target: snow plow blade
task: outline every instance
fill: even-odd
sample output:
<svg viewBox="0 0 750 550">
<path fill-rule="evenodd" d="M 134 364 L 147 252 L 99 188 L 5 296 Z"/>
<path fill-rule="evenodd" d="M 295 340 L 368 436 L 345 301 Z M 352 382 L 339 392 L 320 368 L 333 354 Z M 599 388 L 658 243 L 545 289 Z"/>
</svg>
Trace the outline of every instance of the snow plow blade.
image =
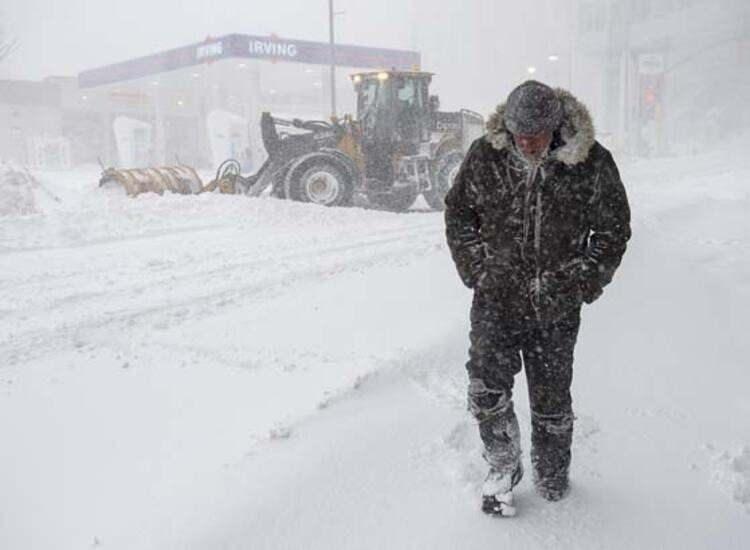
<svg viewBox="0 0 750 550">
<path fill-rule="evenodd" d="M 154 168 L 132 169 L 122 169 L 108 168 L 103 171 L 99 183 L 100 188 L 122 188 L 128 196 L 132 197 L 151 192 L 162 195 L 166 192 L 181 194 L 198 194 L 206 192 L 218 192 L 224 194 L 246 194 L 257 197 L 260 193 L 254 193 L 254 184 L 261 174 L 267 172 L 263 168 L 257 176 L 241 177 L 239 162 L 233 159 L 229 159 L 221 164 L 214 179 L 204 186 L 200 177 L 193 168 L 185 165 Z"/>
<path fill-rule="evenodd" d="M 190 167 L 182 165 L 153 168 L 137 169 L 121 169 L 109 168 L 103 171 L 98 186 L 105 188 L 118 186 L 125 190 L 127 195 L 133 197 L 143 193 L 152 192 L 161 195 L 167 192 L 182 194 L 197 194 L 203 191 L 203 184 L 196 171 Z"/>
<path fill-rule="evenodd" d="M 225 160 L 218 168 L 214 179 L 204 185 L 200 177 L 192 167 L 183 165 L 136 169 L 126 169 L 104 168 L 99 183 L 100 188 L 122 188 L 131 197 L 150 192 L 163 195 L 165 191 L 180 194 L 197 194 L 207 192 L 218 192 L 224 194 L 241 194 L 253 197 L 257 197 L 272 186 L 284 167 L 288 163 L 306 149 L 299 149 L 299 138 L 281 141 L 274 126 L 279 121 L 289 126 L 293 123 L 273 118 L 270 113 L 264 112 L 261 119 L 261 128 L 263 140 L 268 156 L 258 171 L 254 175 L 242 176 L 240 163 L 234 159 Z M 300 138 L 311 143 L 309 135 Z"/>
</svg>

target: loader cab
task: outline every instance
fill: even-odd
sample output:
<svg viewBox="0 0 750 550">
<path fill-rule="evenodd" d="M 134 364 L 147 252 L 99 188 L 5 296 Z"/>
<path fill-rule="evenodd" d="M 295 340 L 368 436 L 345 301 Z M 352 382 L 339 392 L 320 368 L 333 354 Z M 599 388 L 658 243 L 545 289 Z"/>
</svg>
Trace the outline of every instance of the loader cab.
<svg viewBox="0 0 750 550">
<path fill-rule="evenodd" d="M 386 71 L 374 73 L 361 73 L 353 75 L 352 79 L 357 95 L 357 119 L 360 123 L 364 147 L 375 146 L 388 150 L 397 148 L 407 154 L 416 154 L 421 143 L 429 141 L 432 115 L 429 87 L 433 73 Z"/>
</svg>

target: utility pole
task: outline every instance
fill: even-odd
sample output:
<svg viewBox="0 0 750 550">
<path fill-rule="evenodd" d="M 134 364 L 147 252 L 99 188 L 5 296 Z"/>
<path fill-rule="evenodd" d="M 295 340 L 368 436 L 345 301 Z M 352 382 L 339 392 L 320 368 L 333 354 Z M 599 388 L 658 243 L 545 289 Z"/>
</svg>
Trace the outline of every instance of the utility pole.
<svg viewBox="0 0 750 550">
<path fill-rule="evenodd" d="M 330 54 L 330 87 L 331 109 L 331 117 L 333 118 L 337 117 L 336 96 L 336 68 L 335 45 L 335 31 L 334 27 L 335 19 L 333 0 L 329 0 L 329 32 Z"/>
</svg>

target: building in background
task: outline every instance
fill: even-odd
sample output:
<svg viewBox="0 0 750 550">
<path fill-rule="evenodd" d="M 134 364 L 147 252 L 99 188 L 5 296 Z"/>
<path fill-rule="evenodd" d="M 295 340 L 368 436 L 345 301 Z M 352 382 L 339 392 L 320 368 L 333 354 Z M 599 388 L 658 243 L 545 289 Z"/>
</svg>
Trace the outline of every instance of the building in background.
<svg viewBox="0 0 750 550">
<path fill-rule="evenodd" d="M 424 66 L 436 74 L 433 81 L 435 90 L 439 92 L 442 104 L 449 110 L 468 108 L 487 115 L 493 112 L 498 103 L 504 100 L 513 88 L 529 78 L 534 78 L 554 86 L 571 88 L 574 36 L 571 31 L 575 26 L 575 0 L 528 0 L 524 2 L 501 2 L 497 0 L 472 0 L 468 2 L 442 2 L 439 9 L 435 9 L 435 0 L 408 0 L 408 17 L 411 22 L 410 47 L 421 51 Z"/>
<path fill-rule="evenodd" d="M 0 82 L 0 127 L 10 128 L 0 138 L 0 156 L 28 165 L 52 167 L 100 161 L 110 166 L 131 167 L 177 163 L 185 163 L 202 168 L 212 168 L 226 158 L 237 158 L 248 172 L 257 169 L 265 158 L 259 127 L 260 113 L 270 110 L 275 116 L 328 119 L 330 106 L 330 45 L 326 43 L 282 39 L 276 36 L 256 36 L 233 34 L 83 72 L 76 78 L 49 78 L 42 82 Z M 344 68 L 336 84 L 341 113 L 353 112 L 355 97 L 347 74 L 361 70 L 395 69 L 406 70 L 420 69 L 420 54 L 415 51 L 336 45 L 335 64 Z M 33 152 L 45 145 L 48 149 L 55 143 L 67 150 L 67 158 L 58 163 Z"/>
<path fill-rule="evenodd" d="M 14 160 L 32 166 L 46 165 L 55 168 L 69 167 L 71 163 L 70 144 L 63 136 L 64 118 L 64 111 L 62 107 L 62 94 L 59 84 L 52 79 L 48 79 L 42 82 L 22 81 L 0 81 L 0 160 Z"/>
<path fill-rule="evenodd" d="M 745 105 L 750 93 L 750 2 L 743 0 L 578 0 L 577 17 L 575 80 L 584 87 L 599 124 L 599 130 L 612 145 L 638 155 L 659 155 L 702 149 L 750 126 L 750 115 Z"/>
</svg>

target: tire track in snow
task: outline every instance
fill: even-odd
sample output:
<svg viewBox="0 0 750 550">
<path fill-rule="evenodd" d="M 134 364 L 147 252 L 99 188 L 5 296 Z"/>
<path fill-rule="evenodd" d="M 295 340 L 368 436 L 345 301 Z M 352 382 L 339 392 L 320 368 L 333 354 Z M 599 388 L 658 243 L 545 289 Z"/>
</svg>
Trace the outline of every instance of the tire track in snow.
<svg viewBox="0 0 750 550">
<path fill-rule="evenodd" d="M 81 243 L 56 246 L 35 246 L 23 248 L 14 248 L 6 246 L 0 246 L 0 257 L 8 257 L 26 254 L 37 254 L 41 252 L 73 250 L 79 250 L 103 245 L 127 243 L 188 234 L 194 233 L 198 233 L 226 228 L 226 224 L 208 224 L 203 226 L 175 228 L 167 230 L 153 231 L 135 235 L 129 235 L 117 237 L 92 239 Z"/>
<path fill-rule="evenodd" d="M 170 260 L 165 261 L 166 266 L 159 264 L 158 271 L 170 273 L 162 277 L 155 277 L 145 282 L 140 281 L 134 286 L 113 289 L 79 291 L 78 289 L 87 287 L 92 276 L 90 271 L 76 273 L 55 282 L 63 290 L 73 290 L 69 294 L 59 297 L 54 297 L 42 306 L 29 308 L 25 303 L 15 311 L 7 310 L 4 315 L 11 315 L 16 312 L 25 317 L 31 314 L 37 315 L 50 312 L 68 304 L 81 305 L 83 301 L 94 300 L 105 296 L 110 299 L 116 296 L 138 294 L 156 288 L 173 287 L 177 284 L 190 283 L 202 284 L 215 282 L 218 277 L 228 277 L 239 271 L 243 273 L 261 268 L 268 272 L 269 265 L 283 265 L 287 262 L 329 256 L 336 254 L 396 243 L 408 237 L 416 246 L 416 237 L 425 237 L 434 235 L 434 227 L 420 227 L 390 232 L 398 234 L 390 237 L 360 240 L 338 246 L 310 250 L 305 246 L 284 254 L 267 253 L 259 259 L 255 253 L 246 253 L 229 258 L 233 263 L 227 264 L 223 256 L 208 268 L 194 270 L 189 268 L 191 264 L 204 262 L 189 262 L 187 273 L 179 274 L 179 266 L 172 266 Z M 19 293 L 25 294 L 31 298 L 49 294 L 51 285 L 47 282 L 38 289 L 32 288 L 24 291 L 24 284 L 12 282 L 7 285 L 8 300 Z M 150 260 L 146 265 L 153 266 Z"/>
<path fill-rule="evenodd" d="M 417 233 L 431 233 L 438 229 L 442 231 L 442 226 L 434 223 L 427 223 L 403 228 L 397 228 L 377 231 L 379 236 L 388 235 L 395 235 L 388 238 L 363 239 L 366 235 L 360 235 L 358 239 L 350 243 L 336 247 L 328 247 L 320 249 L 321 253 L 343 251 L 365 245 L 384 243 L 396 240 L 403 236 L 413 236 Z M 276 259 L 281 260 L 315 253 L 307 250 L 309 242 L 299 246 L 296 251 L 282 256 L 269 253 L 259 261 L 255 252 L 244 253 L 234 258 L 243 259 L 242 263 L 231 266 L 229 268 L 249 267 L 253 265 Z M 15 293 L 25 288 L 42 282 L 46 283 L 45 290 L 49 289 L 50 276 L 46 274 L 28 276 L 24 273 L 23 281 L 9 279 L 0 285 L 0 289 L 6 288 L 11 289 Z M 72 250 L 82 250 L 90 247 L 144 240 L 151 240 L 151 237 L 114 239 L 91 244 L 90 243 L 68 247 L 52 247 L 43 250 L 49 251 Z M 90 278 L 91 273 L 77 270 L 66 274 L 55 277 L 55 283 L 63 287 L 74 286 L 76 277 L 83 278 Z M 203 229 L 190 229 L 155 234 L 152 238 L 174 237 L 186 232 L 201 232 Z M 213 272 L 227 268 L 223 266 L 219 268 L 212 268 L 208 270 L 192 271 L 197 275 Z M 282 245 L 284 243 L 274 243 L 266 247 Z M 244 261 L 249 256 L 257 259 L 250 261 Z M 221 229 L 230 229 L 226 226 L 215 226 Z"/>
<path fill-rule="evenodd" d="M 243 305 L 282 294 L 297 285 L 328 279 L 341 273 L 354 272 L 388 263 L 402 265 L 437 250 L 442 244 L 442 235 L 432 227 L 402 230 L 388 237 L 355 241 L 348 244 L 305 251 L 299 250 L 276 259 L 271 256 L 209 269 L 202 273 L 151 281 L 139 288 L 158 290 L 140 298 L 141 304 L 135 307 L 126 305 L 108 311 L 102 307 L 111 304 L 116 297 L 130 304 L 137 288 L 118 289 L 113 292 L 85 293 L 60 299 L 49 305 L 30 312 L 26 310 L 5 316 L 3 322 L 9 325 L 19 323 L 23 326 L 0 342 L 0 364 L 13 365 L 34 359 L 80 341 L 86 331 L 127 330 L 144 323 L 175 325 L 184 321 L 204 318 L 229 305 Z M 262 270 L 271 276 L 262 275 L 244 283 L 237 280 L 250 267 L 268 266 L 270 260 L 276 267 Z M 165 301 L 163 287 L 167 282 L 169 290 Z M 71 308 L 54 311 L 67 304 Z M 70 321 L 76 314 L 79 318 Z M 177 299 L 170 298 L 177 293 Z"/>
</svg>

